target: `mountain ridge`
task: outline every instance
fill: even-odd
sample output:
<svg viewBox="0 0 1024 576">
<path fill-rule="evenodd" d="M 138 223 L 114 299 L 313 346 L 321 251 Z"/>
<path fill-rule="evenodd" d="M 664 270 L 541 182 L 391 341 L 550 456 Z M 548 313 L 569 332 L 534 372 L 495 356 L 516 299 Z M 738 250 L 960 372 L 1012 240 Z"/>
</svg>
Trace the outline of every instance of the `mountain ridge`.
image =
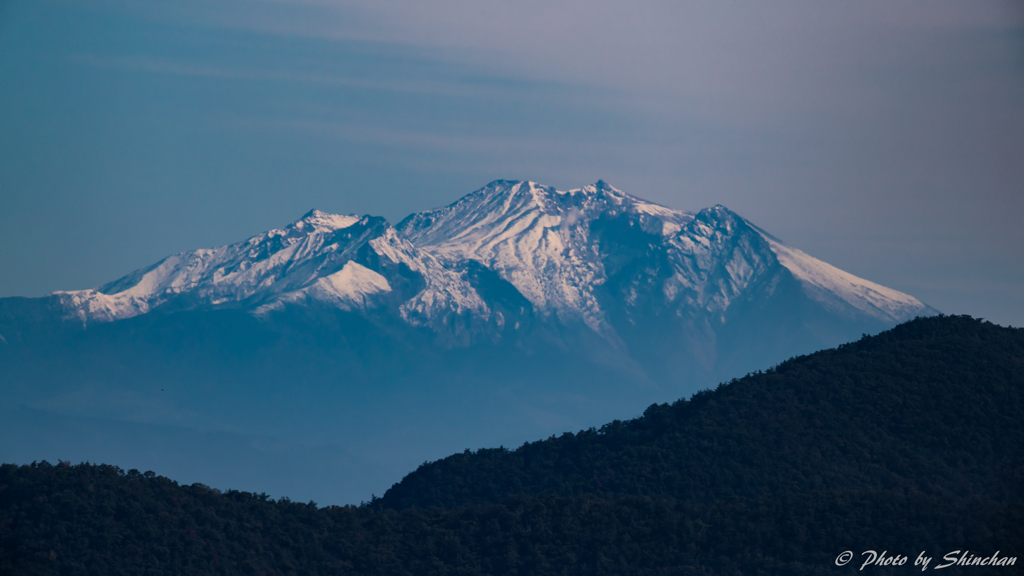
<svg viewBox="0 0 1024 576">
<path fill-rule="evenodd" d="M 243 306 L 262 313 L 312 299 L 332 302 L 345 309 L 367 308 L 363 297 L 390 292 L 395 275 L 418 276 L 419 291 L 401 295 L 400 316 L 412 325 L 428 326 L 440 334 L 451 316 L 471 316 L 504 330 L 504 315 L 493 312 L 461 275 L 470 259 L 494 271 L 529 300 L 536 312 L 565 321 L 580 320 L 591 329 L 615 341 L 616 333 L 594 290 L 608 280 L 599 244 L 591 241 L 594 223 L 620 218 L 662 240 L 672 272 L 658 287 L 669 304 L 682 293 L 686 309 L 721 313 L 748 287 L 754 276 L 778 264 L 797 279 L 807 296 L 837 313 L 894 323 L 935 311 L 913 297 L 846 273 L 787 245 L 720 204 L 694 213 L 671 209 L 622 192 L 604 182 L 564 192 L 529 181 L 497 180 L 445 207 L 412 214 L 393 227 L 380 217 L 330 214 L 315 209 L 284 228 L 271 230 L 234 244 L 178 253 L 96 289 L 54 293 L 69 315 L 83 321 L 112 321 L 146 313 L 184 295 L 193 300 L 187 306 Z M 350 260 L 371 272 L 340 274 Z M 748 246 L 729 245 L 734 240 Z"/>
<path fill-rule="evenodd" d="M 0 371 L 7 402 L 65 417 L 100 418 L 279 438 L 295 444 L 352 446 L 361 458 L 385 454 L 393 460 L 379 464 L 397 476 L 421 461 L 470 446 L 505 444 L 640 412 L 652 402 L 678 396 L 788 358 L 885 330 L 904 317 L 933 314 L 932 308 L 790 251 L 778 257 L 775 238 L 721 205 L 690 213 L 650 203 L 601 183 L 566 192 L 528 182 L 496 181 L 445 208 L 417 213 L 394 227 L 383 218 L 310 211 L 296 222 L 223 247 L 179 253 L 94 290 L 59 293 L 44 298 L 0 298 Z M 182 447 L 216 467 L 224 465 L 215 454 L 200 455 L 201 448 Z M 782 264 L 786 257 L 807 269 L 801 277 Z M 56 437 L 38 446 L 81 445 Z"/>
</svg>

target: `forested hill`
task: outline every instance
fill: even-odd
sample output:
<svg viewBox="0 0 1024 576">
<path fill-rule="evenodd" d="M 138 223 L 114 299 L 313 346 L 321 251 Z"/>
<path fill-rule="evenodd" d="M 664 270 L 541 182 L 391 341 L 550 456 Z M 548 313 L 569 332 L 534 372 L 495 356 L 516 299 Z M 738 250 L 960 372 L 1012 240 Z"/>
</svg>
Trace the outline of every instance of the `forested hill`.
<svg viewBox="0 0 1024 576">
<path fill-rule="evenodd" d="M 778 366 L 673 403 L 651 406 L 641 418 L 527 444 L 515 450 L 489 449 L 455 455 L 420 467 L 385 493 L 381 504 L 394 509 L 498 502 L 511 494 L 598 495 L 604 497 L 645 496 L 693 501 L 770 497 L 781 493 L 809 493 L 825 490 L 883 490 L 944 496 L 961 493 L 1002 499 L 1013 482 L 1024 479 L 1024 329 L 1003 328 L 964 315 L 916 319 L 879 335 L 782 363 Z"/>
<path fill-rule="evenodd" d="M 935 568 L 944 555 L 958 549 L 1006 558 L 1024 555 L 1024 330 L 1002 328 L 966 317 L 941 317 L 913 321 L 876 337 L 801 358 L 674 404 L 651 407 L 642 418 L 530 444 L 514 451 L 490 450 L 461 454 L 421 467 L 381 498 L 360 507 L 322 507 L 236 491 L 221 492 L 199 484 L 185 486 L 156 475 L 102 464 L 0 466 L 0 574 L 183 574 L 578 575 L 755 575 L 858 574 L 863 550 L 887 550 L 889 555 L 930 554 Z M 1020 572 L 1019 558 L 1013 567 L 953 567 L 943 574 L 1007 574 Z M 855 552 L 855 561 L 840 569 L 834 561 L 845 549 Z M 918 571 L 908 565 L 893 570 Z"/>
</svg>

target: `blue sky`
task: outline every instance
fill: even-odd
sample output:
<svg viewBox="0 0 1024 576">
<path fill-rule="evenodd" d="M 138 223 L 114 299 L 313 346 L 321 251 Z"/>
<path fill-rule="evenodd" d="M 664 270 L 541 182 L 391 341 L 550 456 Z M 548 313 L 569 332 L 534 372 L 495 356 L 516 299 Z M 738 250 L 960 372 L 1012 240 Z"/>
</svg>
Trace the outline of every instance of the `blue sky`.
<svg viewBox="0 0 1024 576">
<path fill-rule="evenodd" d="M 603 180 L 639 196 L 686 210 L 722 203 L 798 248 L 858 275 L 914 295 L 938 309 L 1024 327 L 1024 14 L 1011 1 L 713 2 L 339 2 L 328 0 L 77 0 L 0 0 L 0 298 L 94 287 L 176 251 L 225 244 L 296 219 L 312 207 L 335 212 L 383 215 L 395 222 L 412 211 L 443 205 L 497 178 L 532 179 L 563 189 Z"/>
</svg>

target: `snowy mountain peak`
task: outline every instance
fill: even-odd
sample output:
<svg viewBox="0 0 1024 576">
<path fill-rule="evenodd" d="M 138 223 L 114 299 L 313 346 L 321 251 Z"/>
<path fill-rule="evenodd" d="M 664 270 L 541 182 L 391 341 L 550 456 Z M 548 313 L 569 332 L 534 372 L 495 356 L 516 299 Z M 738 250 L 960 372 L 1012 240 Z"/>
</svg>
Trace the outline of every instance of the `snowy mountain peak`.
<svg viewBox="0 0 1024 576">
<path fill-rule="evenodd" d="M 911 297 L 893 290 L 888 294 L 871 286 L 877 286 L 814 260 L 800 259 L 778 240 L 720 203 L 695 213 L 668 208 L 622 192 L 604 181 L 563 192 L 531 181 L 495 181 L 448 206 L 411 215 L 396 227 L 417 246 L 447 261 L 474 260 L 494 270 L 514 286 L 543 314 L 553 314 L 564 320 L 579 319 L 598 332 L 608 332 L 608 317 L 595 290 L 609 280 L 605 264 L 607 246 L 620 245 L 632 251 L 639 247 L 607 236 L 614 227 L 602 223 L 603 238 L 591 237 L 594 223 L 619 220 L 664 240 L 663 250 L 673 269 L 648 269 L 653 278 L 633 281 L 649 283 L 660 276 L 664 296 L 677 305 L 715 313 L 721 322 L 728 307 L 760 282 L 784 270 L 802 284 L 807 295 L 821 303 L 887 321 L 904 319 L 932 310 Z M 622 294 L 628 303 L 637 299 L 635 291 Z M 629 252 L 615 256 L 616 262 L 633 257 Z"/>
<path fill-rule="evenodd" d="M 135 316 L 173 301 L 185 300 L 195 305 L 218 306 L 240 306 L 244 302 L 258 303 L 306 287 L 320 278 L 342 270 L 344 264 L 356 256 L 360 248 L 389 227 L 383 218 L 334 215 L 314 210 L 282 229 L 273 229 L 232 245 L 181 252 L 94 290 L 58 293 L 69 312 L 83 321 L 108 321 Z"/>
<path fill-rule="evenodd" d="M 718 243 L 726 246 L 725 239 L 744 240 L 748 245 L 759 244 L 766 257 L 786 270 L 801 284 L 806 295 L 834 312 L 845 314 L 861 314 L 887 322 L 900 322 L 918 315 L 926 315 L 936 312 L 914 297 L 855 276 L 785 244 L 775 237 L 724 206 L 717 204 L 697 213 L 692 224 L 680 231 L 678 241 L 684 246 L 714 242 L 714 238 L 719 238 Z"/>
<path fill-rule="evenodd" d="M 346 228 L 362 220 L 358 215 L 340 215 L 323 212 L 317 209 L 313 209 L 307 213 L 299 220 L 291 225 L 297 228 L 302 229 L 308 226 L 320 232 L 328 232 Z"/>
<path fill-rule="evenodd" d="M 651 216 L 665 225 L 665 234 L 672 233 L 694 218 L 692 213 L 673 209 L 629 195 L 600 180 L 595 184 L 564 191 L 530 181 L 497 180 L 447 206 L 410 215 L 395 227 L 419 245 L 433 245 L 447 244 L 459 238 L 475 238 L 482 229 L 492 229 L 498 222 L 507 222 L 514 228 L 526 225 L 525 217 L 532 222 L 541 217 L 547 217 L 544 226 L 569 226 L 598 217 L 602 214 L 627 212 Z"/>
<path fill-rule="evenodd" d="M 693 219 L 692 214 L 667 208 L 624 193 L 602 181 L 577 189 L 561 191 L 529 181 L 500 181 L 493 182 L 448 206 L 411 215 L 398 225 L 397 229 L 419 247 L 444 259 L 452 261 L 472 260 L 494 270 L 523 294 L 541 314 L 554 315 L 565 321 L 581 321 L 598 332 L 608 332 L 607 320 L 593 290 L 604 279 L 603 264 L 590 239 L 590 224 L 599 218 L 632 215 L 643 228 L 671 234 Z"/>
<path fill-rule="evenodd" d="M 530 181 L 496 180 L 447 206 L 410 215 L 394 228 L 382 217 L 331 214 L 314 209 L 284 228 L 268 231 L 232 245 L 179 253 L 97 289 L 55 294 L 69 315 L 85 321 L 110 321 L 146 313 L 156 308 L 237 307 L 262 315 L 292 305 L 324 305 L 357 313 L 393 313 L 410 325 L 429 328 L 450 342 L 465 343 L 485 332 L 488 338 L 498 337 L 511 315 L 522 315 L 567 326 L 585 326 L 611 343 L 621 342 L 623 322 L 637 326 L 653 314 L 706 326 L 724 326 L 737 304 L 771 297 L 780 284 L 831 314 L 891 323 L 934 311 L 912 297 L 854 276 L 787 246 L 720 203 L 695 213 L 669 208 L 623 192 L 603 181 L 565 192 Z M 519 292 L 509 300 L 491 301 L 481 295 L 498 282 L 502 293 Z"/>
<path fill-rule="evenodd" d="M 730 233 L 734 231 L 737 226 L 753 226 L 750 222 L 740 216 L 731 210 L 720 204 L 703 209 L 696 213 L 693 218 L 692 227 L 704 227 L 710 230 L 717 230 L 726 233 Z"/>
</svg>

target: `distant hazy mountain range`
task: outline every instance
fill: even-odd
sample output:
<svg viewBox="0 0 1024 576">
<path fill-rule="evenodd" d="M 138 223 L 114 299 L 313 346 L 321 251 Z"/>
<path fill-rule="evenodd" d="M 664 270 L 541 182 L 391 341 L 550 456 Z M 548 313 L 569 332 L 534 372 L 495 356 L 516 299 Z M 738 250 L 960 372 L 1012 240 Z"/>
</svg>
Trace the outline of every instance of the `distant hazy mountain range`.
<svg viewBox="0 0 1024 576">
<path fill-rule="evenodd" d="M 237 434 L 242 446 L 255 434 L 351 450 L 354 463 L 370 456 L 387 473 L 460 448 L 511 442 L 631 415 L 653 401 L 664 401 L 794 356 L 845 342 L 936 311 L 911 296 L 853 276 L 787 245 L 722 205 L 686 213 L 642 200 L 603 183 L 565 192 L 531 182 L 496 181 L 447 207 L 411 215 L 394 227 L 381 217 L 328 214 L 314 210 L 292 224 L 229 246 L 183 252 L 93 290 L 61 292 L 39 299 L 0 298 L 0 363 L 8 412 L 20 405 L 54 418 L 92 419 Z M 368 488 L 367 466 L 354 464 L 351 486 L 316 500 L 329 502 Z M 27 445 L 0 445 L 0 459 L 22 458 Z M 42 435 L 38 449 L 58 451 L 68 442 Z M 192 445 L 197 458 L 219 459 Z M 41 457 L 75 459 L 79 456 L 47 453 Z M 304 488 L 284 482 L 300 498 Z"/>
</svg>

